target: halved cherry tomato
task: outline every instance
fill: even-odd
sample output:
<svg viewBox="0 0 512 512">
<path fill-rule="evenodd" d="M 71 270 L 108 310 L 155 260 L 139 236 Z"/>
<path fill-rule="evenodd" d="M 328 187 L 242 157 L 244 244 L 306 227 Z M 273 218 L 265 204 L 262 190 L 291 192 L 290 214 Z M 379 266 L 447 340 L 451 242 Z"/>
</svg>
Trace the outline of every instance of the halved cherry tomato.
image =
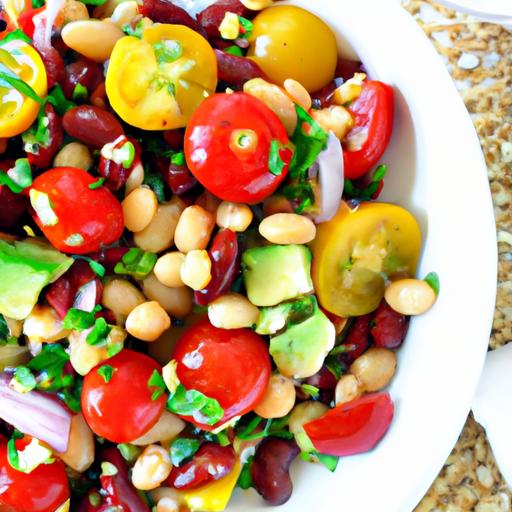
<svg viewBox="0 0 512 512">
<path fill-rule="evenodd" d="M 15 27 L 18 27 L 18 20 L 22 13 L 26 12 L 32 9 L 32 4 L 31 0 L 2 0 L 2 6 L 11 22 Z"/>
<path fill-rule="evenodd" d="M 46 9 L 46 4 L 41 7 L 36 9 L 30 9 L 22 13 L 17 20 L 19 27 L 26 35 L 32 39 L 34 34 L 35 27 L 34 22 L 34 17 Z"/>
<path fill-rule="evenodd" d="M 217 80 L 217 70 L 215 54 L 206 39 L 192 29 L 180 25 L 156 24 L 144 30 L 142 39 L 131 36 L 124 37 L 116 43 L 111 56 L 106 79 L 106 90 L 111 106 L 123 120 L 132 125 L 147 130 L 167 130 L 185 126 L 193 112 L 204 99 L 215 91 Z"/>
<path fill-rule="evenodd" d="M 47 77 L 43 62 L 37 51 L 24 41 L 18 39 L 14 39 L 2 45 L 0 49 L 0 63 L 31 87 L 39 97 L 44 98 L 47 93 Z M 12 137 L 21 133 L 30 127 L 38 115 L 40 104 L 36 101 L 27 97 L 16 89 L 6 85 L 0 85 L 0 137 Z"/>
<path fill-rule="evenodd" d="M 174 466 L 167 480 L 167 484 L 178 489 L 183 490 L 195 488 L 202 486 L 208 483 L 222 478 L 232 471 L 235 463 L 235 455 L 232 446 L 221 446 L 215 443 L 204 443 L 189 462 L 179 467 Z"/>
<path fill-rule="evenodd" d="M 148 385 L 148 381 L 155 370 L 161 372 L 161 366 L 146 355 L 124 348 L 120 353 L 95 367 L 85 376 L 81 397 L 81 404 L 84 417 L 95 434 L 117 443 L 124 443 L 132 441 L 140 437 L 153 427 L 160 417 L 165 406 L 166 399 L 165 394 L 152 401 L 152 394 L 155 389 Z M 104 364 L 109 364 L 113 369 L 113 376 L 107 383 L 97 370 Z"/>
<path fill-rule="evenodd" d="M 388 430 L 394 414 L 394 405 L 388 393 L 375 393 L 366 395 L 349 402 L 341 404 L 330 410 L 323 416 L 304 425 L 304 429 L 314 446 L 320 453 L 338 456 L 348 456 L 366 452 L 372 449 Z"/>
<path fill-rule="evenodd" d="M 406 210 L 398 206 L 384 203 L 369 203 L 365 202 L 350 206 L 347 202 L 342 202 L 338 211 L 334 218 L 318 226 L 316 238 L 312 244 L 313 256 L 312 276 L 319 301 L 324 309 L 341 317 L 357 316 L 369 313 L 377 308 L 384 294 L 384 275 L 391 277 L 398 275 L 414 275 L 419 257 L 421 245 L 421 235 L 419 227 L 413 216 Z"/>
<path fill-rule="evenodd" d="M 89 188 L 98 180 L 82 169 L 66 167 L 62 167 L 46 171 L 35 179 L 30 191 L 31 202 L 35 211 L 33 215 L 36 222 L 52 245 L 63 252 L 81 254 L 97 251 L 103 245 L 107 245 L 119 239 L 124 228 L 122 209 L 118 199 L 108 190 L 102 186 Z"/>
<path fill-rule="evenodd" d="M 217 94 L 209 98 L 195 111 L 186 130 L 184 147 L 188 167 L 202 185 L 215 195 L 225 200 L 252 204 L 260 202 L 274 191 L 286 176 L 291 155 L 285 155 L 289 150 L 284 148 L 279 151 L 281 159 L 286 161 L 280 174 L 272 174 L 269 169 L 269 161 L 272 141 L 277 141 L 279 147 L 286 146 L 289 142 L 285 128 L 276 115 L 259 99 L 243 93 Z"/>
<path fill-rule="evenodd" d="M 3 506 L 12 507 L 17 512 L 54 512 L 67 501 L 70 496 L 65 466 L 58 458 L 52 464 L 41 464 L 29 474 L 15 470 L 9 463 L 7 456 L 7 442 L 3 439 L 0 443 L 0 510 L 4 510 Z M 17 450 L 22 450 L 28 442 L 24 439 L 16 441 Z"/>
<path fill-rule="evenodd" d="M 211 426 L 199 423 L 190 417 L 185 418 L 205 430 L 212 430 L 235 417 L 246 413 L 253 409 L 262 399 L 266 390 L 270 376 L 270 360 L 267 346 L 262 338 L 249 329 L 240 329 L 226 330 L 214 327 L 209 321 L 205 320 L 188 329 L 175 346 L 172 356 L 177 362 L 177 376 L 186 389 L 194 389 L 218 401 L 224 410 L 224 417 L 215 425 Z M 185 364 L 191 353 L 203 360 L 198 367 Z"/>
<path fill-rule="evenodd" d="M 361 95 L 348 107 L 354 118 L 354 126 L 347 136 L 343 153 L 344 157 L 344 171 L 346 179 L 356 179 L 373 169 L 378 162 L 388 145 L 392 132 L 394 116 L 393 88 L 381 81 L 364 81 Z M 356 150 L 348 149 L 346 143 L 352 136 L 355 140 L 362 136 L 363 141 Z"/>
</svg>

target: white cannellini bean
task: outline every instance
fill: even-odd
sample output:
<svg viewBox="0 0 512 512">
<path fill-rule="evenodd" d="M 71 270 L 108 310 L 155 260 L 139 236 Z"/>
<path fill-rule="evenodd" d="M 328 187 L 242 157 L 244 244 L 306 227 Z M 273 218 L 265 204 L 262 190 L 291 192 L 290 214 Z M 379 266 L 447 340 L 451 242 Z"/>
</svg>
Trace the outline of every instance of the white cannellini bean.
<svg viewBox="0 0 512 512">
<path fill-rule="evenodd" d="M 230 293 L 217 298 L 208 305 L 208 316 L 210 321 L 214 326 L 225 329 L 235 329 L 249 327 L 257 323 L 259 315 L 259 309 L 250 302 L 247 298 L 242 295 L 234 293 Z"/>
<path fill-rule="evenodd" d="M 263 219 L 259 226 L 259 232 L 265 239 L 275 244 L 283 245 L 294 244 L 304 244 L 308 243 L 314 239 L 316 235 L 316 226 L 310 219 L 304 216 L 293 213 L 277 213 Z"/>
<path fill-rule="evenodd" d="M 172 467 L 169 452 L 161 446 L 153 444 L 146 447 L 142 453 L 138 458 L 132 470 L 132 482 L 135 488 L 146 491 L 154 489 L 160 485 L 170 474 Z"/>
<path fill-rule="evenodd" d="M 395 353 L 391 350 L 384 348 L 372 347 L 356 359 L 350 367 L 350 371 L 357 379 L 362 390 L 370 392 L 377 391 L 385 387 L 391 380 L 395 373 L 397 361 Z"/>
<path fill-rule="evenodd" d="M 84 418 L 81 412 L 72 417 L 68 449 L 63 453 L 57 453 L 63 462 L 76 471 L 81 473 L 85 471 L 91 466 L 94 461 L 95 455 L 94 435 Z"/>
<path fill-rule="evenodd" d="M 392 309 L 404 315 L 419 315 L 424 313 L 430 309 L 436 300 L 436 295 L 433 289 L 424 281 L 416 279 L 403 279 L 392 282 L 386 289 L 385 294 L 385 299 Z"/>
</svg>

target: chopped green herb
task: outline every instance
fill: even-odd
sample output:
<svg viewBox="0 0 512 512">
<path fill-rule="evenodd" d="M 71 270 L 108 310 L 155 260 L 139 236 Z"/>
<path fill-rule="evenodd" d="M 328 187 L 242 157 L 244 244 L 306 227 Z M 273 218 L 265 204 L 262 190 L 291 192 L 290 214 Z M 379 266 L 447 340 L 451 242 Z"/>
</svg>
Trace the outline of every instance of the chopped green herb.
<svg viewBox="0 0 512 512">
<path fill-rule="evenodd" d="M 73 374 L 69 373 L 64 374 L 64 370 L 70 358 L 64 349 L 60 344 L 44 344 L 41 352 L 32 359 L 26 366 L 37 375 L 37 388 L 46 391 L 55 391 L 72 386 L 74 382 L 74 378 Z"/>
<path fill-rule="evenodd" d="M 54 107 L 55 111 L 59 116 L 63 116 L 66 112 L 72 108 L 76 107 L 76 104 L 66 98 L 62 89 L 60 85 L 56 85 L 50 92 L 46 100 L 49 103 Z"/>
<path fill-rule="evenodd" d="M 133 462 L 137 459 L 141 452 L 140 448 L 132 444 L 126 443 L 116 445 L 124 459 L 128 462 Z"/>
<path fill-rule="evenodd" d="M 282 145 L 276 138 L 271 141 L 270 149 L 268 167 L 269 165 L 269 171 L 273 174 L 277 176 L 281 174 L 284 168 L 285 164 L 281 157 L 280 152 Z"/>
<path fill-rule="evenodd" d="M 68 407 L 72 411 L 76 413 L 81 412 L 81 392 L 83 383 L 82 379 L 77 379 L 74 387 L 70 388 L 66 388 L 56 394 Z"/>
<path fill-rule="evenodd" d="M 25 189 L 32 185 L 32 174 L 30 165 L 27 158 L 16 159 L 15 166 L 8 170 L 7 172 L 0 170 L 0 183 L 8 186 L 11 191 L 15 193 L 20 193 Z"/>
<path fill-rule="evenodd" d="M 241 16 L 238 16 L 239 22 L 242 30 L 240 31 L 242 32 L 240 36 L 242 38 L 246 38 L 246 39 L 250 37 L 253 31 L 254 27 L 253 22 Z"/>
<path fill-rule="evenodd" d="M 31 43 L 31 39 L 20 29 L 16 29 L 5 36 L 0 42 L 0 46 L 4 45 L 9 42 L 13 40 L 21 40 L 28 43 Z"/>
<path fill-rule="evenodd" d="M 152 392 L 151 400 L 156 400 L 162 396 L 166 391 L 166 385 L 161 374 L 155 369 L 152 374 L 147 383 L 148 386 Z"/>
<path fill-rule="evenodd" d="M 224 52 L 229 54 L 241 57 L 245 56 L 242 50 L 239 46 L 235 45 L 229 47 L 224 49 Z"/>
<path fill-rule="evenodd" d="M 13 88 L 17 90 L 22 94 L 38 103 L 43 104 L 43 100 L 38 95 L 31 86 L 18 77 L 13 71 L 0 61 L 0 86 L 5 87 L 10 89 Z M 8 60 L 12 59 L 11 55 L 7 51 L 0 48 L 0 57 L 4 56 Z"/>
<path fill-rule="evenodd" d="M 181 166 L 185 165 L 185 160 L 184 151 L 174 153 L 171 157 L 171 163 L 174 165 Z"/>
<path fill-rule="evenodd" d="M 314 399 L 318 398 L 320 389 L 312 385 L 306 384 L 301 384 L 301 389 L 308 394 Z"/>
<path fill-rule="evenodd" d="M 336 469 L 339 461 L 339 457 L 331 455 L 316 453 L 316 457 L 317 457 L 319 462 L 325 466 L 329 471 L 334 472 Z"/>
<path fill-rule="evenodd" d="M 113 149 L 111 158 L 115 163 L 120 164 L 126 169 L 129 169 L 131 166 L 135 157 L 135 147 L 131 141 L 126 141 L 121 147 Z"/>
<path fill-rule="evenodd" d="M 198 439 L 178 438 L 171 444 L 170 451 L 170 455 L 173 466 L 178 466 L 185 460 L 191 457 L 196 453 L 199 448 L 201 443 Z"/>
<path fill-rule="evenodd" d="M 337 357 L 330 355 L 325 359 L 325 364 L 327 368 L 333 375 L 336 379 L 337 380 L 339 380 L 345 371 L 343 366 Z"/>
<path fill-rule="evenodd" d="M 283 195 L 288 199 L 296 204 L 295 209 L 296 213 L 302 213 L 313 205 L 315 201 L 315 197 L 311 183 L 307 180 L 302 183 L 285 185 L 282 190 Z"/>
<path fill-rule="evenodd" d="M 101 476 L 112 476 L 117 475 L 118 471 L 117 467 L 113 464 L 109 462 L 103 462 L 101 463 L 101 467 L 102 473 L 101 471 Z"/>
<path fill-rule="evenodd" d="M 130 275 L 136 279 L 144 279 L 153 269 L 158 257 L 155 253 L 146 252 L 138 248 L 131 248 L 122 258 L 122 260 L 115 265 L 114 272 L 117 274 L 126 275 Z"/>
<path fill-rule="evenodd" d="M 369 185 L 362 189 L 357 188 L 351 180 L 344 180 L 344 197 L 351 199 L 357 199 L 367 201 L 374 199 L 374 196 L 378 191 L 381 186 L 381 183 L 386 174 L 388 169 L 386 165 L 379 165 L 376 170 Z"/>
<path fill-rule="evenodd" d="M 93 326 L 95 322 L 95 315 L 93 312 L 89 312 L 74 308 L 70 308 L 67 313 L 63 321 L 63 328 L 67 330 L 75 330 L 82 331 L 89 328 Z"/>
<path fill-rule="evenodd" d="M 72 100 L 76 102 L 82 103 L 86 101 L 88 96 L 88 92 L 87 87 L 86 87 L 79 83 L 77 83 L 73 91 L 72 96 Z"/>
<path fill-rule="evenodd" d="M 33 374 L 30 369 L 24 366 L 18 366 L 15 370 L 14 375 L 14 379 L 16 383 L 16 387 L 18 391 L 24 392 L 28 392 L 36 388 L 37 383 L 35 378 Z"/>
<path fill-rule="evenodd" d="M 103 377 L 103 378 L 106 384 L 107 383 L 112 379 L 114 373 L 114 369 L 112 366 L 108 365 L 102 365 L 97 371 L 99 375 Z"/>
<path fill-rule="evenodd" d="M 101 177 L 94 182 L 89 185 L 88 186 L 89 189 L 94 190 L 99 188 L 104 184 L 105 180 L 105 178 Z"/>
<path fill-rule="evenodd" d="M 118 343 L 113 343 L 108 345 L 107 348 L 107 355 L 109 358 L 112 357 L 120 352 L 124 348 L 123 343 L 116 342 Z"/>
<path fill-rule="evenodd" d="M 181 43 L 177 40 L 162 40 L 152 45 L 158 62 L 161 63 L 171 63 L 177 60 L 182 56 L 183 52 L 183 48 Z"/>
<path fill-rule="evenodd" d="M 151 188 L 155 193 L 159 202 L 161 203 L 165 201 L 164 186 L 164 182 L 162 176 L 158 173 L 152 172 L 148 169 L 145 168 L 144 179 L 143 183 Z"/>
<path fill-rule="evenodd" d="M 253 486 L 253 481 L 251 475 L 250 469 L 254 456 L 251 456 L 243 466 L 243 467 L 237 482 L 237 486 L 243 490 L 247 490 Z"/>
<path fill-rule="evenodd" d="M 31 2 L 33 10 L 44 6 L 46 2 L 46 0 L 32 0 Z"/>
<path fill-rule="evenodd" d="M 22 451 L 25 456 L 20 459 L 19 452 L 16 447 L 16 440 L 24 437 L 15 431 L 7 446 L 7 456 L 9 464 L 16 470 L 25 473 L 29 474 L 41 464 L 52 464 L 55 460 L 52 456 L 52 451 L 48 448 L 40 444 L 39 440 L 34 437 L 31 441 Z"/>
<path fill-rule="evenodd" d="M 142 34 L 144 29 L 144 24 L 141 19 L 136 25 L 133 29 L 130 24 L 127 24 L 123 25 L 122 29 L 123 31 L 126 35 L 136 37 L 140 39 L 142 38 Z"/>
<path fill-rule="evenodd" d="M 75 260 L 80 259 L 88 262 L 90 267 L 95 273 L 97 275 L 100 277 L 104 277 L 106 270 L 104 266 L 98 262 L 86 256 L 76 255 L 72 256 Z"/>
<path fill-rule="evenodd" d="M 109 335 L 112 329 L 112 327 L 108 325 L 106 321 L 103 317 L 100 317 L 95 320 L 94 326 L 90 333 L 86 336 L 86 342 L 90 345 L 94 346 L 107 343 L 108 334 Z"/>
<path fill-rule="evenodd" d="M 187 390 L 181 383 L 177 388 L 174 394 L 170 395 L 167 404 L 167 409 L 173 413 L 185 416 L 192 416 L 197 422 L 209 425 L 213 425 L 223 418 L 224 410 L 216 399 L 208 397 L 202 393 L 196 390 Z"/>
<path fill-rule="evenodd" d="M 440 290 L 440 282 L 438 274 L 435 272 L 430 272 L 424 279 L 425 282 L 433 289 L 437 296 L 439 294 Z"/>
</svg>

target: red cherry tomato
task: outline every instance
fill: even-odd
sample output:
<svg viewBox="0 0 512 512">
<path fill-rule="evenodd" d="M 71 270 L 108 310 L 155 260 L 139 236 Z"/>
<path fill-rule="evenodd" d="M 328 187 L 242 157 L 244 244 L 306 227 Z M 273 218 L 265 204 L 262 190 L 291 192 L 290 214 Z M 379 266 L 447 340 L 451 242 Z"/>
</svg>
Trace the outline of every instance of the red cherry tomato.
<svg viewBox="0 0 512 512">
<path fill-rule="evenodd" d="M 184 148 L 188 167 L 202 185 L 215 195 L 224 200 L 254 204 L 259 202 L 272 193 L 284 179 L 288 169 L 287 164 L 279 175 L 272 174 L 269 170 L 269 161 L 271 142 L 276 139 L 282 147 L 289 142 L 285 128 L 279 119 L 268 107 L 255 97 L 242 93 L 215 94 L 203 102 L 192 116 L 185 134 Z"/>
<path fill-rule="evenodd" d="M 147 355 L 125 349 L 117 355 L 98 365 L 90 371 L 84 379 L 81 400 L 82 411 L 87 422 L 95 434 L 116 443 L 124 443 L 132 441 L 140 437 L 152 428 L 158 421 L 165 406 L 166 399 L 165 394 L 155 400 L 150 399 L 155 388 L 148 387 L 148 381 L 155 370 L 161 372 L 161 366 Z M 104 364 L 109 364 L 113 369 L 113 374 L 108 384 L 97 370 Z"/>
<path fill-rule="evenodd" d="M 184 418 L 205 430 L 212 430 L 233 418 L 249 412 L 261 401 L 266 390 L 270 376 L 270 360 L 267 346 L 262 338 L 249 329 L 240 329 L 226 330 L 214 327 L 209 321 L 205 320 L 188 329 L 178 341 L 173 352 L 173 357 L 177 362 L 177 375 L 181 383 L 188 389 L 194 389 L 218 401 L 224 410 L 224 416 L 216 425 L 210 426 L 196 422 L 191 416 Z M 192 352 L 196 358 L 199 354 L 202 359 L 201 366 L 191 368 L 184 363 Z"/>
<path fill-rule="evenodd" d="M 395 311 L 383 300 L 377 309 L 372 315 L 370 326 L 370 332 L 377 347 L 395 349 L 401 346 L 406 336 L 409 324 L 409 318 L 406 316 Z"/>
<path fill-rule="evenodd" d="M 56 114 L 52 105 L 48 103 L 45 106 L 45 115 L 48 122 L 47 126 L 48 136 L 48 140 L 47 145 L 37 144 L 35 148 L 31 148 L 27 149 L 27 155 L 30 165 L 42 168 L 46 168 L 49 166 L 58 150 L 62 144 L 63 140 L 63 136 L 62 119 Z"/>
<path fill-rule="evenodd" d="M 305 432 L 311 440 L 314 446 L 320 453 L 338 456 L 348 456 L 366 452 L 373 448 L 388 430 L 394 414 L 394 405 L 388 393 L 376 393 L 365 395 L 352 401 L 341 404 L 330 410 L 323 416 L 304 425 Z"/>
<path fill-rule="evenodd" d="M 217 480 L 225 476 L 231 472 L 233 468 L 235 460 L 234 452 L 232 446 L 227 446 L 223 447 L 215 443 L 205 443 L 199 449 L 190 461 L 182 466 L 173 468 L 167 480 L 167 484 L 178 489 L 182 490 L 195 488 L 206 484 L 212 481 Z"/>
<path fill-rule="evenodd" d="M 41 7 L 36 9 L 31 9 L 21 14 L 18 19 L 18 23 L 19 27 L 29 38 L 33 38 L 35 28 L 34 23 L 34 17 L 46 9 L 46 4 Z"/>
<path fill-rule="evenodd" d="M 103 186 L 92 189 L 88 187 L 98 180 L 82 169 L 67 167 L 62 167 L 46 171 L 34 180 L 32 189 L 47 194 L 53 210 L 58 220 L 55 225 L 45 225 L 37 213 L 33 213 L 34 218 L 46 237 L 58 250 L 68 253 L 82 254 L 96 251 L 103 245 L 111 244 L 119 239 L 124 228 L 123 215 L 121 205 L 115 196 Z"/>
<path fill-rule="evenodd" d="M 57 459 L 51 464 L 39 466 L 28 474 L 16 470 L 10 466 L 7 457 L 7 442 L 3 439 L 0 443 L 0 510 L 4 510 L 3 506 L 12 507 L 17 512 L 53 512 L 67 501 L 70 495 L 64 463 Z M 16 446 L 20 451 L 28 444 L 27 440 L 21 439 L 16 442 Z"/>
<path fill-rule="evenodd" d="M 357 132 L 366 131 L 366 139 L 358 150 L 352 151 L 344 149 L 344 170 L 346 179 L 357 179 L 372 169 L 378 162 L 388 145 L 393 127 L 394 109 L 393 90 L 390 86 L 379 81 L 365 81 L 361 95 L 351 104 L 349 109 L 354 118 L 355 124 L 348 137 Z"/>
<path fill-rule="evenodd" d="M 200 305 L 205 306 L 218 297 L 229 290 L 239 268 L 238 251 L 238 243 L 236 234 L 227 228 L 218 232 L 215 236 L 208 252 L 212 265 L 211 273 L 212 277 L 209 283 L 205 288 L 194 293 L 195 302 Z"/>
</svg>

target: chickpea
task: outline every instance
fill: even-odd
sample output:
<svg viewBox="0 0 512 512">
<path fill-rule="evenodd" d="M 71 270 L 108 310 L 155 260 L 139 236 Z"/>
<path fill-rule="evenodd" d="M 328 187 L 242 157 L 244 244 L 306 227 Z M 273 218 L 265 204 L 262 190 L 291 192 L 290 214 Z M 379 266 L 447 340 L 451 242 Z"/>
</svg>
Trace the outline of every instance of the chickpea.
<svg viewBox="0 0 512 512">
<path fill-rule="evenodd" d="M 23 332 L 32 342 L 41 343 L 52 343 L 67 337 L 69 331 L 63 329 L 61 320 L 54 309 L 48 305 L 36 305 L 24 322 L 23 327 Z"/>
<path fill-rule="evenodd" d="M 184 210 L 179 218 L 174 237 L 174 241 L 176 246 L 181 252 L 186 253 L 193 250 L 201 250 L 206 248 L 210 239 L 211 234 L 215 224 L 215 218 L 211 213 L 199 206 L 193 205 Z"/>
<path fill-rule="evenodd" d="M 216 213 L 216 221 L 218 226 L 222 228 L 226 228 L 236 232 L 243 232 L 248 228 L 252 221 L 253 217 L 253 213 L 249 206 L 244 204 L 223 201 L 219 206 Z"/>
<path fill-rule="evenodd" d="M 259 315 L 259 309 L 255 306 L 245 297 L 239 294 L 234 293 L 230 293 L 217 298 L 208 305 L 208 316 L 210 321 L 214 326 L 225 329 L 235 329 L 249 327 L 257 323 Z"/>
<path fill-rule="evenodd" d="M 131 441 L 131 444 L 138 446 L 143 446 L 160 442 L 167 442 L 177 437 L 187 424 L 177 416 L 165 410 L 159 420 L 151 429 L 138 439 Z"/>
<path fill-rule="evenodd" d="M 184 286 L 175 288 L 166 287 L 160 282 L 152 272 L 143 282 L 143 293 L 151 300 L 157 301 L 168 313 L 177 318 L 183 318 L 191 312 L 193 304 L 193 294 L 189 287 Z"/>
<path fill-rule="evenodd" d="M 385 387 L 391 380 L 396 370 L 396 366 L 397 362 L 395 353 L 387 348 L 371 348 L 355 360 L 350 367 L 350 372 L 356 377 L 360 384 L 361 389 L 368 392 L 377 391 Z"/>
<path fill-rule="evenodd" d="M 401 279 L 391 283 L 387 288 L 385 292 L 385 299 L 392 309 L 404 315 L 419 315 L 424 313 L 430 309 L 436 300 L 436 295 L 433 289 L 424 281 L 416 279 Z"/>
<path fill-rule="evenodd" d="M 295 387 L 292 379 L 283 376 L 279 374 L 271 375 L 264 397 L 254 410 L 260 416 L 267 419 L 272 418 L 280 418 L 286 416 L 293 408 L 295 404 L 296 394 Z"/>
<path fill-rule="evenodd" d="M 294 434 L 297 443 L 301 450 L 309 452 L 314 450 L 314 446 L 304 430 L 303 425 L 324 415 L 329 409 L 326 405 L 320 402 L 310 401 L 305 401 L 295 406 L 290 415 L 288 423 L 289 431 Z"/>
<path fill-rule="evenodd" d="M 150 496 L 157 505 L 157 512 L 175 512 L 182 511 L 181 505 L 183 502 L 183 492 L 171 487 L 167 487 L 161 486 L 150 492 Z"/>
<path fill-rule="evenodd" d="M 86 6 L 84 3 L 74 0 L 67 0 L 64 4 L 59 14 L 59 18 L 62 18 L 64 24 L 68 23 L 72 21 L 84 20 L 89 19 L 89 14 Z"/>
<path fill-rule="evenodd" d="M 153 270 L 154 274 L 161 283 L 168 287 L 176 287 L 183 286 L 185 282 L 181 279 L 180 272 L 181 268 L 185 260 L 185 255 L 177 251 L 165 254 L 158 259 Z"/>
<path fill-rule="evenodd" d="M 170 328 L 171 321 L 167 313 L 157 301 L 150 301 L 139 305 L 130 312 L 126 321 L 126 328 L 129 333 L 135 337 L 145 341 L 152 342 L 159 338 L 163 332 Z"/>
<path fill-rule="evenodd" d="M 169 202 L 158 205 L 157 211 L 151 222 L 145 229 L 134 234 L 134 241 L 137 246 L 146 251 L 151 252 L 158 253 L 171 247 L 173 243 L 175 232 L 179 217 L 185 208 L 184 202 L 175 195 Z"/>
<path fill-rule="evenodd" d="M 336 405 L 347 402 L 351 401 L 359 397 L 362 393 L 358 379 L 354 375 L 346 374 L 341 377 L 336 386 L 335 393 L 335 399 Z"/>
<path fill-rule="evenodd" d="M 194 290 L 200 290 L 206 287 L 211 279 L 211 261 L 206 250 L 191 250 L 186 256 L 180 270 L 180 275 L 183 282 L 188 286 Z"/>
<path fill-rule="evenodd" d="M 71 426 L 67 451 L 62 453 L 57 453 L 63 462 L 76 471 L 80 472 L 84 472 L 94 463 L 95 453 L 94 436 L 90 428 L 84 418 L 81 412 L 71 417 Z"/>
<path fill-rule="evenodd" d="M 301 83 L 293 79 L 286 79 L 283 84 L 285 90 L 291 99 L 305 110 L 307 111 L 311 110 L 312 102 L 311 96 Z"/>
<path fill-rule="evenodd" d="M 125 226 L 129 231 L 135 232 L 139 232 L 143 230 L 150 224 L 157 212 L 158 202 L 156 195 L 150 188 L 142 186 L 132 191 L 122 202 L 122 206 Z"/>
<path fill-rule="evenodd" d="M 259 226 L 259 232 L 263 237 L 272 243 L 283 245 L 292 244 L 305 244 L 313 240 L 316 235 L 316 226 L 309 218 L 293 213 L 280 213 L 269 216 L 263 219 Z"/>
<path fill-rule="evenodd" d="M 169 452 L 162 447 L 154 444 L 146 447 L 142 453 L 138 458 L 132 470 L 132 482 L 135 488 L 142 490 L 152 490 L 159 486 L 170 474 L 172 467 Z"/>
<path fill-rule="evenodd" d="M 73 167 L 88 170 L 93 164 L 93 160 L 90 152 L 87 146 L 78 142 L 71 142 L 62 147 L 55 157 L 53 163 L 54 167 Z"/>
<path fill-rule="evenodd" d="M 354 121 L 349 111 L 341 106 L 335 105 L 319 110 L 312 110 L 311 113 L 312 118 L 327 132 L 332 131 L 339 140 L 343 139 L 353 126 Z"/>
<path fill-rule="evenodd" d="M 113 311 L 115 315 L 126 316 L 137 306 L 145 302 L 145 298 L 141 291 L 129 281 L 119 278 L 115 278 L 105 284 L 103 290 L 101 302 L 103 306 Z"/>
</svg>

